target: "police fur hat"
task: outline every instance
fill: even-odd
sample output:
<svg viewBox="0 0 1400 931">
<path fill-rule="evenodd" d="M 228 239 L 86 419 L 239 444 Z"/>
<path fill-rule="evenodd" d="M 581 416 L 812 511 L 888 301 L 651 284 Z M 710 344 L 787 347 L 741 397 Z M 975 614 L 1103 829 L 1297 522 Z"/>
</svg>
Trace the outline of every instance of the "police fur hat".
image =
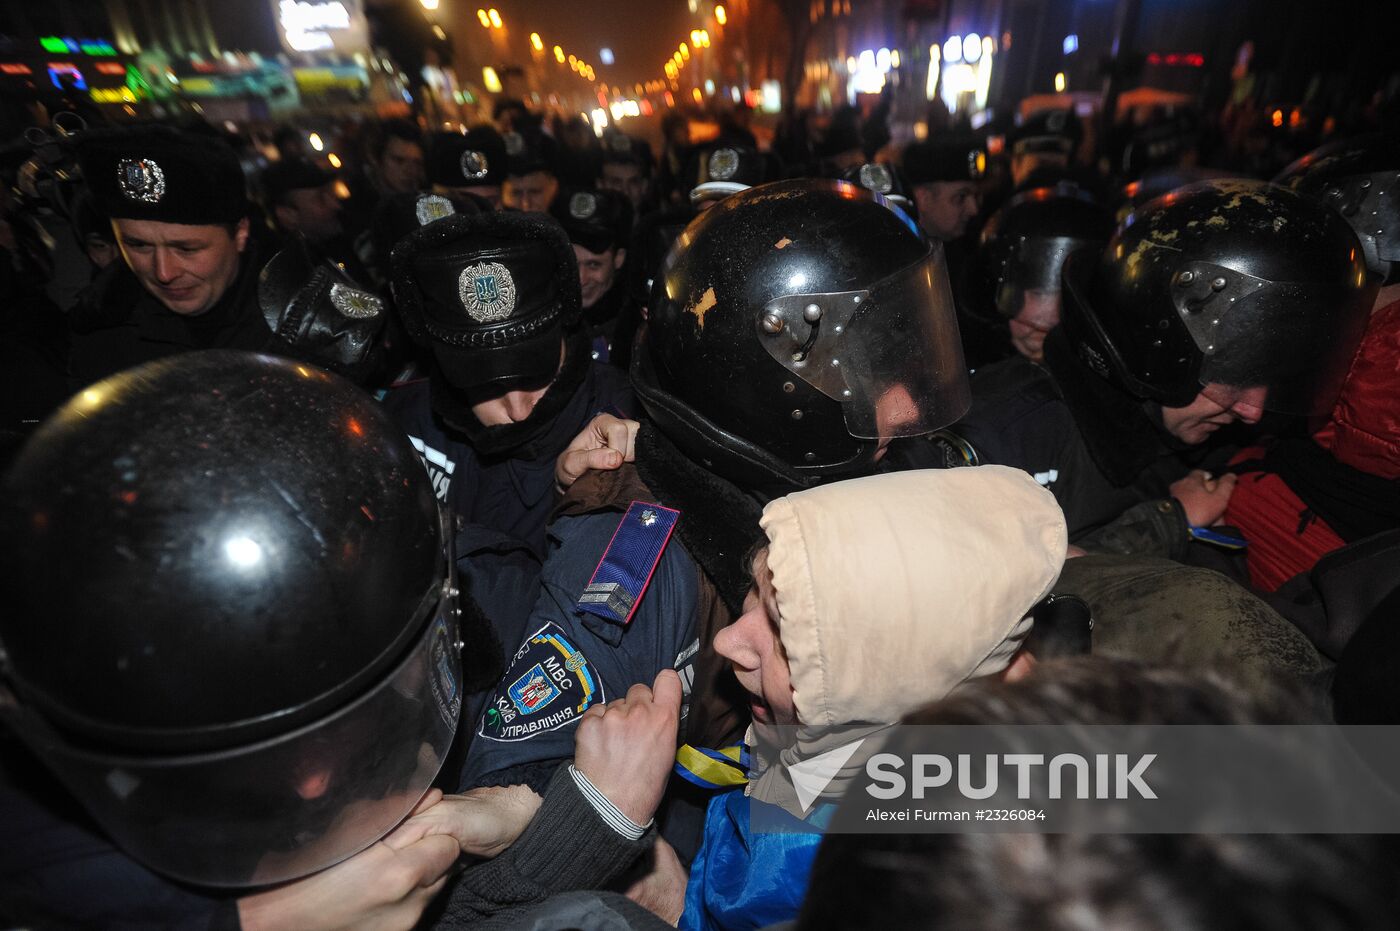
<svg viewBox="0 0 1400 931">
<path fill-rule="evenodd" d="M 1053 154 L 1070 154 L 1083 138 L 1083 127 L 1073 108 L 1051 108 L 1036 111 L 1020 121 L 1011 135 L 1011 146 L 1013 155 L 1046 153 Z"/>
<path fill-rule="evenodd" d="M 332 174 L 307 160 L 300 158 L 287 158 L 269 165 L 263 172 L 261 178 L 261 186 L 267 205 L 274 206 L 282 202 L 291 191 L 317 189 L 331 183 L 335 179 Z"/>
<path fill-rule="evenodd" d="M 504 140 L 493 127 L 482 125 L 471 129 L 465 134 L 443 132 L 435 134 L 431 140 L 427 162 L 427 174 L 430 184 L 451 188 L 478 186 L 500 186 L 505 180 L 508 160 Z"/>
<path fill-rule="evenodd" d="M 749 147 L 725 142 L 717 142 L 696 150 L 690 171 L 697 182 L 689 195 L 692 203 L 721 198 L 733 193 L 774 180 L 781 176 L 781 169 L 775 157 Z"/>
<path fill-rule="evenodd" d="M 981 179 L 986 167 L 986 156 L 980 141 L 971 137 L 949 136 L 911 143 L 904 151 L 901 164 L 904 175 L 910 185 L 940 182 L 957 182 Z"/>
<path fill-rule="evenodd" d="M 550 212 L 567 233 L 570 242 L 595 253 L 627 246 L 632 226 L 632 207 L 627 198 L 617 192 L 590 188 L 559 195 L 550 206 Z"/>
<path fill-rule="evenodd" d="M 226 142 L 214 136 L 177 130 L 162 125 L 86 133 L 79 145 L 79 161 L 85 181 L 102 212 L 114 219 L 138 219 L 190 225 L 211 225 L 235 223 L 247 216 L 249 209 L 245 179 L 236 155 Z"/>
<path fill-rule="evenodd" d="M 430 350 L 444 376 L 456 388 L 469 392 L 486 388 L 539 387 L 548 383 L 559 369 L 562 334 L 576 324 L 582 308 L 576 259 L 566 234 L 553 219 L 535 214 L 491 213 L 474 216 L 452 215 L 411 232 L 393 251 L 391 262 L 392 290 L 404 326 L 415 343 Z"/>
<path fill-rule="evenodd" d="M 554 139 L 546 135 L 541 131 L 527 128 L 524 132 L 513 131 L 503 134 L 503 139 L 508 159 L 508 174 L 514 178 L 537 172 L 544 172 L 558 176 L 558 148 Z"/>
<path fill-rule="evenodd" d="M 454 193 L 450 195 L 417 192 L 391 195 L 382 199 L 376 209 L 371 221 L 370 232 L 376 259 L 386 268 L 393 249 L 404 237 L 423 226 L 454 215 L 474 215 L 492 210 L 489 202 L 469 194 Z"/>
</svg>

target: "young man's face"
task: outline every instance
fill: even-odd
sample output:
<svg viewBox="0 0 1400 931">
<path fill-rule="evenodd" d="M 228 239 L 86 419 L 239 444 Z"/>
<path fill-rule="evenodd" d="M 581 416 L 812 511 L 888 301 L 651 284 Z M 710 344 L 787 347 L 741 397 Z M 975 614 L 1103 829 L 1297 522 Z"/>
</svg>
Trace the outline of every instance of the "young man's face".
<svg viewBox="0 0 1400 931">
<path fill-rule="evenodd" d="M 417 192 L 422 185 L 425 175 L 423 150 L 421 146 L 411 141 L 391 136 L 385 146 L 379 165 L 381 179 L 388 192 L 397 194 Z"/>
<path fill-rule="evenodd" d="M 746 597 L 743 614 L 731 625 L 719 632 L 714 639 L 714 650 L 729 662 L 739 683 L 751 695 L 750 708 L 753 720 L 760 724 L 799 724 L 793 698 L 789 665 L 779 634 L 779 617 L 775 593 L 764 550 L 754 561 L 755 586 Z"/>
<path fill-rule="evenodd" d="M 583 310 L 591 309 L 613 286 L 617 274 L 625 261 L 626 249 L 608 249 L 600 253 L 595 253 L 580 245 L 574 243 L 573 250 L 576 256 L 579 272 Z"/>
<path fill-rule="evenodd" d="M 639 165 L 627 163 L 603 163 L 598 183 L 599 188 L 618 192 L 627 197 L 636 211 L 640 211 L 646 193 L 647 183 Z"/>
<path fill-rule="evenodd" d="M 525 212 L 546 212 L 558 191 L 558 181 L 554 176 L 546 172 L 540 171 L 521 176 L 508 177 L 503 190 L 502 199 L 505 206 Z"/>
<path fill-rule="evenodd" d="M 213 307 L 237 277 L 240 257 L 247 244 L 249 232 L 248 219 L 241 220 L 233 232 L 221 225 L 187 225 L 126 218 L 113 220 L 113 228 L 123 257 L 142 285 L 168 309 L 183 316 L 198 316 Z"/>
<path fill-rule="evenodd" d="M 536 389 L 509 391 L 472 404 L 471 409 L 473 414 L 483 426 L 503 426 L 524 421 L 530 416 L 553 382 L 551 377 L 550 382 Z M 565 358 L 566 348 L 561 340 L 559 362 L 560 369 Z"/>
<path fill-rule="evenodd" d="M 293 190 L 286 195 L 285 203 L 277 205 L 273 210 L 278 223 L 285 231 L 303 234 L 311 243 L 321 243 L 340 235 L 343 230 L 341 206 L 334 192 L 333 185 L 329 183 L 320 187 Z"/>
<path fill-rule="evenodd" d="M 976 185 L 970 181 L 955 182 L 936 182 L 918 185 L 914 192 L 919 214 L 920 223 L 931 237 L 946 242 L 961 237 L 980 208 L 980 197 Z"/>
</svg>

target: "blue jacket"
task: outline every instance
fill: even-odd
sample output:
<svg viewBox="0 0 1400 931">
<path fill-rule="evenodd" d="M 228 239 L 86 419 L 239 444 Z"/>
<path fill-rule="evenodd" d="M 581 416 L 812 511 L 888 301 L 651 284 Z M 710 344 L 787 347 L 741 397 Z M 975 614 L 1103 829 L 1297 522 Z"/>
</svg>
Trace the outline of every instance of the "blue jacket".
<svg viewBox="0 0 1400 931">
<path fill-rule="evenodd" d="M 762 928 L 798 917 L 822 835 L 813 823 L 824 823 L 835 809 L 831 803 L 820 803 L 803 823 L 775 806 L 748 798 L 742 789 L 733 789 L 714 796 L 707 811 L 702 846 L 692 862 L 680 931 L 733 931 Z M 752 831 L 751 806 L 766 805 L 765 826 L 785 825 L 789 829 L 781 832 Z"/>
</svg>

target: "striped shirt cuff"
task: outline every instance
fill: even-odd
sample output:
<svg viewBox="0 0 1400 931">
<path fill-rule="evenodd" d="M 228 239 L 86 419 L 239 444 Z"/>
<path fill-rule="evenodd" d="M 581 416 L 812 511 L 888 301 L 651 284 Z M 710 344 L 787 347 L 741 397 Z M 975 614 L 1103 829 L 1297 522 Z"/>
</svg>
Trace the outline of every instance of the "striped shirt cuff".
<svg viewBox="0 0 1400 931">
<path fill-rule="evenodd" d="M 580 791 L 603 820 L 616 832 L 627 839 L 634 841 L 640 839 L 652 824 L 654 819 L 648 821 L 646 825 L 637 825 L 626 816 L 573 765 L 569 763 L 568 770 L 570 775 Z"/>
</svg>

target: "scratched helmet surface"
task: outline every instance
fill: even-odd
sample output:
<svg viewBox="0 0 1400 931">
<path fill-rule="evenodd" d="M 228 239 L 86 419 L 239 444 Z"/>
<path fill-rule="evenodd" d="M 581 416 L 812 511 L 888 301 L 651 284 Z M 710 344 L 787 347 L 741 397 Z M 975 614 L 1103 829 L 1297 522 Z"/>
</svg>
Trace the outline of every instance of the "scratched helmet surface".
<svg viewBox="0 0 1400 931">
<path fill-rule="evenodd" d="M 806 179 L 763 185 L 732 195 L 694 220 L 675 243 L 653 287 L 648 324 L 633 360 L 633 378 L 639 397 L 655 424 L 696 461 L 743 487 L 800 487 L 870 469 L 881 439 L 931 432 L 959 418 L 968 406 L 968 387 L 941 248 L 922 237 L 908 217 L 850 182 Z"/>
<path fill-rule="evenodd" d="M 1315 414 L 1329 411 L 1362 335 L 1375 295 L 1358 239 L 1339 214 L 1281 187 L 1257 181 L 1230 179 L 1205 181 L 1170 192 L 1136 211 L 1115 233 L 1101 254 L 1073 253 L 1065 265 L 1063 325 L 1072 345 L 1085 364 L 1132 394 L 1173 408 L 1187 405 L 1202 392 L 1226 407 L 1245 399 L 1255 406 L 1286 413 Z"/>
</svg>

